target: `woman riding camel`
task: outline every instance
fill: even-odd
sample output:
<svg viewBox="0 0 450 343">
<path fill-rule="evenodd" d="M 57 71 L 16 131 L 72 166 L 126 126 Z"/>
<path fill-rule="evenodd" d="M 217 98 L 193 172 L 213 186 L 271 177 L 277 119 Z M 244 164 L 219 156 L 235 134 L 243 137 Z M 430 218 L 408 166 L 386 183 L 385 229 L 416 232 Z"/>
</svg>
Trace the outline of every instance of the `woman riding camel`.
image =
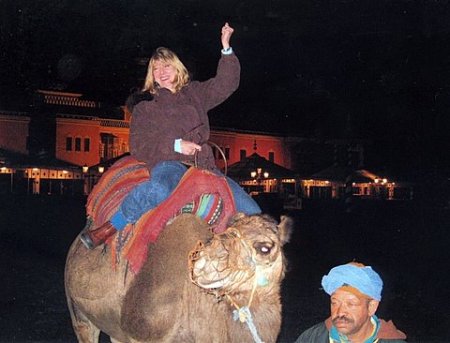
<svg viewBox="0 0 450 343">
<path fill-rule="evenodd" d="M 105 223 L 98 228 L 91 230 L 85 229 L 80 238 L 87 248 L 92 249 L 104 242 L 118 230 L 123 230 L 127 224 L 136 222 L 145 212 L 156 207 L 170 195 L 187 170 L 186 164 L 193 164 L 195 160 L 199 168 L 205 169 L 223 177 L 216 165 L 212 150 L 208 143 L 210 136 L 210 126 L 207 112 L 222 103 L 238 88 L 240 79 L 240 64 L 230 45 L 230 38 L 235 30 L 226 23 L 221 30 L 222 50 L 215 77 L 203 82 L 191 81 L 187 70 L 176 54 L 167 48 L 161 47 L 157 49 L 149 61 L 148 70 L 143 91 L 152 96 L 152 100 L 139 102 L 134 108 L 130 128 L 130 152 L 136 159 L 145 163 L 151 174 L 150 179 L 138 185 L 127 195 L 116 213 Z M 254 200 L 234 181 L 227 177 L 226 179 L 233 195 L 237 211 L 250 215 L 260 213 L 261 210 Z"/>
</svg>

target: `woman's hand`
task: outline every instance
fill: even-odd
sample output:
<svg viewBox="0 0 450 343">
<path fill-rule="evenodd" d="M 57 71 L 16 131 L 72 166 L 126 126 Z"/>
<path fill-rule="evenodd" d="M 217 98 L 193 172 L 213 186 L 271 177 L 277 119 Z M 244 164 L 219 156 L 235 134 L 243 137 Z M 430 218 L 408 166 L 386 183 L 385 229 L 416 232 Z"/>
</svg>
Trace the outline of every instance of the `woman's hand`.
<svg viewBox="0 0 450 343">
<path fill-rule="evenodd" d="M 181 153 L 185 155 L 194 155 L 197 151 L 201 151 L 201 146 L 195 143 L 189 141 L 183 140 L 181 140 L 180 145 L 181 149 Z"/>
<path fill-rule="evenodd" d="M 234 31 L 235 30 L 231 27 L 230 27 L 228 23 L 225 23 L 221 30 L 221 40 L 223 48 L 224 49 L 228 49 L 230 46 L 230 39 Z"/>
</svg>

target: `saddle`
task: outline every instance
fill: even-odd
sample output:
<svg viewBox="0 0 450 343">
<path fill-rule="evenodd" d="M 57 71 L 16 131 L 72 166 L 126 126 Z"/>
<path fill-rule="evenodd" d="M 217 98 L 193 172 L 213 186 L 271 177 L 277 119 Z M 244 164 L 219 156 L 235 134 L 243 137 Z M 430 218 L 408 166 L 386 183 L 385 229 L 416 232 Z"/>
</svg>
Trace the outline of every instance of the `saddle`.
<svg viewBox="0 0 450 343">
<path fill-rule="evenodd" d="M 118 263 L 122 257 L 126 258 L 133 272 L 138 273 L 147 257 L 148 244 L 156 241 L 159 234 L 170 220 L 182 213 L 192 213 L 199 216 L 211 225 L 211 229 L 216 233 L 225 231 L 228 220 L 236 211 L 233 195 L 224 176 L 219 176 L 211 172 L 194 167 L 190 167 L 184 175 L 170 197 L 153 209 L 144 214 L 135 224 L 130 224 L 109 239 L 106 244 L 110 246 L 114 265 Z M 104 174 L 88 197 L 87 206 L 87 213 L 95 228 L 108 220 L 115 213 L 125 197 L 131 189 L 149 178 L 150 174 L 144 163 L 138 161 L 131 156 L 126 156 L 118 161 Z"/>
<path fill-rule="evenodd" d="M 131 156 L 127 155 L 116 161 L 102 176 L 92 190 L 88 197 L 86 205 L 86 213 L 92 227 L 98 227 L 110 219 L 112 215 L 116 212 L 118 208 L 129 191 L 141 183 L 149 179 L 150 174 L 144 162 L 140 162 Z"/>
</svg>

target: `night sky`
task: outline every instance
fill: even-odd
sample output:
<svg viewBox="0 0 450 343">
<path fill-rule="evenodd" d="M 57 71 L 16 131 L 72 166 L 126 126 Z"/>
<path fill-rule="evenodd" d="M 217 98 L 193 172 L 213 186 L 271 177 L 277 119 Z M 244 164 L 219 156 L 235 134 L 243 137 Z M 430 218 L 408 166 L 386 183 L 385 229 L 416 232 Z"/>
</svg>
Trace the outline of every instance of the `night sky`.
<svg viewBox="0 0 450 343">
<path fill-rule="evenodd" d="M 145 61 L 157 46 L 167 46 L 177 53 L 196 79 L 202 80 L 213 76 L 220 53 L 220 28 L 226 20 L 236 29 L 231 43 L 242 64 L 241 87 L 229 100 L 209 113 L 212 124 L 218 126 L 285 133 L 320 139 L 337 138 L 364 138 L 375 142 L 372 148 L 388 156 L 399 164 L 444 169 L 449 167 L 450 131 L 450 6 L 447 1 L 389 1 L 213 0 L 144 1 L 140 0 L 76 0 L 3 0 L 0 4 L 0 102 L 2 108 L 9 107 L 38 88 L 82 92 L 87 98 L 121 106 L 132 89 L 141 86 L 146 67 L 139 61 Z"/>
</svg>

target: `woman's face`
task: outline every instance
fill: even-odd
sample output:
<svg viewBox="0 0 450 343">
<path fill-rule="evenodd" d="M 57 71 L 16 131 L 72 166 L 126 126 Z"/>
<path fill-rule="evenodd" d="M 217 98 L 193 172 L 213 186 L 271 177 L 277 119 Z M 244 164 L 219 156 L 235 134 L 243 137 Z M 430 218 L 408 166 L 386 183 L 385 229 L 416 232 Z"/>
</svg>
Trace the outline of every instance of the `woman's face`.
<svg viewBox="0 0 450 343">
<path fill-rule="evenodd" d="M 177 76 L 177 72 L 176 68 L 172 65 L 168 63 L 163 61 L 158 60 L 153 63 L 153 77 L 156 83 L 162 88 L 167 88 L 173 92 L 175 89 L 175 81 Z"/>
</svg>

